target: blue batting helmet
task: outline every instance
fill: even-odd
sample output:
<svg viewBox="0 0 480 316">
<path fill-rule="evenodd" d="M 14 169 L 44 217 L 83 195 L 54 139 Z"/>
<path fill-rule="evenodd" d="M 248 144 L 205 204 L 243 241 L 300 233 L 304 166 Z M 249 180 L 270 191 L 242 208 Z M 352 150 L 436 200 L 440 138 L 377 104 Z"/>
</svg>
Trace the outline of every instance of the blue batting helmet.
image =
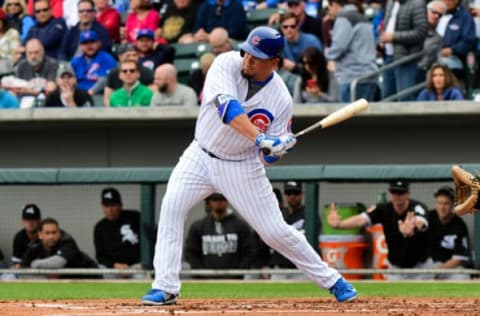
<svg viewBox="0 0 480 316">
<path fill-rule="evenodd" d="M 276 30 L 272 28 L 264 26 L 260 26 L 252 30 L 249 34 L 247 40 L 239 45 L 239 48 L 243 51 L 257 58 L 262 59 L 268 59 L 276 57 L 280 57 L 282 53 L 284 45 L 284 40 L 282 35 Z"/>
</svg>

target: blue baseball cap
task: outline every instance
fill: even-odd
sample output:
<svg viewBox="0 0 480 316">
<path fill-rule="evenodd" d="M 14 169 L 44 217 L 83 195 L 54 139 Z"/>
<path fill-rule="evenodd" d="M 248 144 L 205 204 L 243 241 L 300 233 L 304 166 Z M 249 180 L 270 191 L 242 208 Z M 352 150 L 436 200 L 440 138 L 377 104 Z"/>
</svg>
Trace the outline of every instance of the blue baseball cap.
<svg viewBox="0 0 480 316">
<path fill-rule="evenodd" d="M 93 30 L 89 30 L 81 33 L 80 36 L 79 40 L 80 44 L 91 42 L 99 40 L 97 33 Z"/>
<path fill-rule="evenodd" d="M 152 30 L 148 29 L 142 29 L 137 32 L 136 40 L 142 37 L 147 37 L 153 40 L 154 38 L 154 34 Z"/>
</svg>

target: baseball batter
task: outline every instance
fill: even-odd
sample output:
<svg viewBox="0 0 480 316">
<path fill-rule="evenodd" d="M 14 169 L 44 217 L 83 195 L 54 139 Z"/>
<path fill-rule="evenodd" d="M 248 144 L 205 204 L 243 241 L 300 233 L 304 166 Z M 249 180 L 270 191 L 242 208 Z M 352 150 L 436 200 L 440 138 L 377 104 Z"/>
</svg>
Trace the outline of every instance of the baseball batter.
<svg viewBox="0 0 480 316">
<path fill-rule="evenodd" d="M 335 270 L 327 266 L 309 244 L 303 235 L 284 221 L 270 183 L 266 176 L 264 165 L 274 163 L 294 147 L 297 141 L 290 131 L 293 108 L 293 101 L 282 79 L 274 72 L 283 51 L 284 39 L 276 30 L 268 27 L 256 27 L 249 35 L 246 41 L 239 45 L 241 52 L 230 52 L 218 55 L 206 76 L 203 99 L 196 125 L 195 138 L 181 156 L 170 177 L 162 203 L 154 260 L 155 276 L 151 289 L 141 300 L 146 304 L 164 305 L 175 303 L 180 289 L 181 253 L 185 220 L 190 209 L 213 192 L 221 192 L 268 245 L 289 259 L 310 279 L 319 286 L 329 290 L 339 302 L 355 300 L 357 291 Z M 260 150 L 266 148 L 270 154 L 266 155 Z"/>
</svg>

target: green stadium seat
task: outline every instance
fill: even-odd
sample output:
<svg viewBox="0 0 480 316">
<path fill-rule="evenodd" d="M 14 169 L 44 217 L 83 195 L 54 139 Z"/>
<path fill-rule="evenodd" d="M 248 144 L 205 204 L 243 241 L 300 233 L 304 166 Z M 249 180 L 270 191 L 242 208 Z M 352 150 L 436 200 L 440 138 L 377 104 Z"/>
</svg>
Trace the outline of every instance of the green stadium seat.
<svg viewBox="0 0 480 316">
<path fill-rule="evenodd" d="M 178 81 L 182 83 L 187 84 L 189 78 L 192 71 L 199 68 L 200 66 L 199 59 L 197 58 L 177 58 L 174 60 L 174 64 L 177 70 L 177 75 Z"/>
<path fill-rule="evenodd" d="M 207 43 L 200 42 L 202 43 L 196 43 L 180 44 L 176 43 L 170 44 L 175 50 L 175 59 L 180 58 L 198 58 L 204 53 L 210 50 L 210 45 Z"/>
<path fill-rule="evenodd" d="M 278 10 L 277 8 L 266 8 L 268 9 L 257 10 L 253 10 L 249 11 L 246 13 L 247 17 L 247 23 L 248 29 L 249 31 L 254 28 L 258 26 L 262 26 L 268 25 L 268 20 L 270 16 L 279 11 Z"/>
</svg>

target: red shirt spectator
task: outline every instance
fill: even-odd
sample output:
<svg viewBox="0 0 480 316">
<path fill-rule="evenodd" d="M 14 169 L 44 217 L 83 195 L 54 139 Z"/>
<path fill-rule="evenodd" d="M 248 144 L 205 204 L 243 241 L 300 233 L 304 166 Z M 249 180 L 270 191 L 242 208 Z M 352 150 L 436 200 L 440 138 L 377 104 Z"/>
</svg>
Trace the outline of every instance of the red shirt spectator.
<svg viewBox="0 0 480 316">
<path fill-rule="evenodd" d="M 138 31 L 142 29 L 148 29 L 155 33 L 160 23 L 160 16 L 158 12 L 154 10 L 151 4 L 148 0 L 132 0 L 130 5 L 132 11 L 127 17 L 125 25 L 125 29 L 126 41 L 130 43 L 135 43 Z M 167 43 L 163 38 L 157 38 L 156 42 L 163 43 Z"/>
<path fill-rule="evenodd" d="M 106 28 L 112 41 L 112 42 L 119 43 L 120 41 L 120 34 L 121 20 L 121 16 L 117 10 L 109 5 L 107 0 L 94 0 L 95 6 L 97 11 L 97 15 L 96 20 Z"/>
</svg>

